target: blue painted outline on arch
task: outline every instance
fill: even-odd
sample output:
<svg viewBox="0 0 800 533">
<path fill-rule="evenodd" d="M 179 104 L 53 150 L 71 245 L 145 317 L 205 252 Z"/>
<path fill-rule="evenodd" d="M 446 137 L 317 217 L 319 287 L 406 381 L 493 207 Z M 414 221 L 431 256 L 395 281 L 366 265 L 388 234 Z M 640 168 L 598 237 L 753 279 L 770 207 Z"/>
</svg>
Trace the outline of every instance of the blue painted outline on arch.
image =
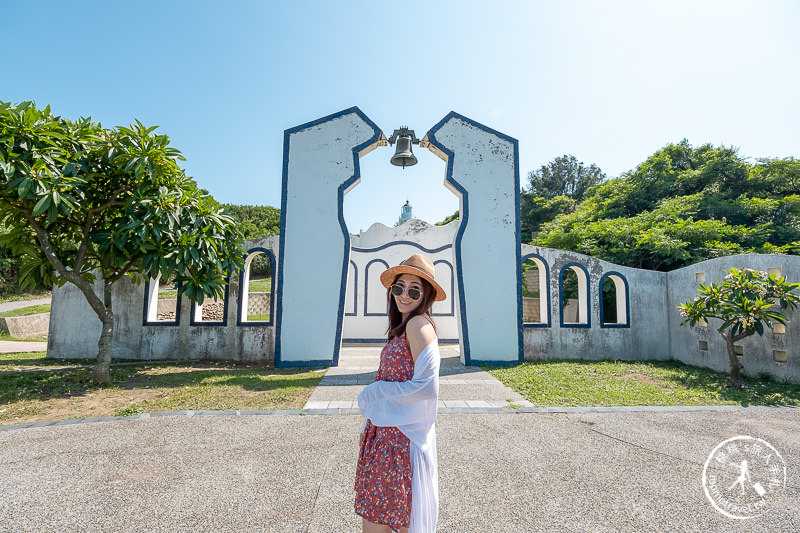
<svg viewBox="0 0 800 533">
<path fill-rule="evenodd" d="M 227 326 L 227 316 L 229 301 L 229 289 L 230 275 L 226 277 L 223 301 L 223 320 L 219 321 L 199 321 L 195 320 L 195 315 L 197 304 L 192 301 L 190 315 L 190 326 L 206 327 L 207 326 Z"/>
<path fill-rule="evenodd" d="M 469 341 L 469 331 L 466 314 L 466 303 L 464 291 L 461 245 L 463 236 L 469 221 L 469 196 L 467 190 L 454 179 L 453 175 L 455 154 L 436 139 L 436 134 L 446 123 L 455 118 L 487 133 L 494 135 L 511 143 L 514 151 L 515 230 L 516 250 L 515 248 L 517 282 L 518 360 L 506 363 L 513 364 L 524 362 L 524 348 L 522 318 L 521 260 L 520 256 L 521 240 L 519 165 L 519 152 L 518 141 L 511 137 L 468 118 L 455 112 L 451 111 L 432 128 L 426 133 L 431 144 L 447 156 L 445 182 L 449 184 L 462 195 L 462 210 L 459 227 L 455 241 L 455 253 L 461 320 L 461 328 L 465 366 L 471 366 L 483 364 L 498 364 L 498 362 L 485 362 L 472 359 Z"/>
<path fill-rule="evenodd" d="M 354 261 L 350 260 L 348 264 L 352 265 L 354 274 L 353 301 L 353 309 L 352 313 L 348 312 L 345 312 L 345 317 L 350 316 L 357 316 L 358 306 L 358 268 Z"/>
<path fill-rule="evenodd" d="M 176 316 L 174 321 L 155 321 L 151 322 L 147 320 L 147 316 L 149 307 L 149 291 L 150 281 L 149 279 L 145 281 L 144 294 L 143 318 L 142 323 L 143 326 L 154 326 L 161 327 L 178 326 L 180 325 L 181 309 L 181 301 L 182 295 L 180 291 L 181 284 L 178 282 L 178 290 L 176 298 Z"/>
<path fill-rule="evenodd" d="M 629 285 L 625 276 L 617 271 L 608 271 L 600 278 L 598 291 L 599 299 L 599 320 L 601 328 L 631 328 L 630 303 L 630 294 Z M 616 276 L 622 280 L 625 292 L 625 299 L 626 323 L 604 323 L 604 316 L 603 291 L 603 285 L 606 279 L 610 278 L 612 276 Z"/>
<path fill-rule="evenodd" d="M 559 300 L 558 302 L 559 308 L 560 328 L 591 328 L 591 283 L 589 273 L 585 266 L 577 262 L 570 262 L 563 266 L 559 273 Z M 564 323 L 563 287 L 563 277 L 566 270 L 573 266 L 577 266 L 582 270 L 586 278 L 586 300 L 585 304 L 587 309 L 587 323 Z"/>
<path fill-rule="evenodd" d="M 552 323 L 551 291 L 550 290 L 550 275 L 549 264 L 540 254 L 534 253 L 529 253 L 522 257 L 521 265 L 527 260 L 534 257 L 543 263 L 545 272 L 546 298 L 547 320 L 546 322 L 534 323 L 527 323 L 523 321 L 523 328 L 550 328 Z M 522 282 L 520 278 L 520 290 L 522 294 Z M 540 298 L 541 296 L 541 281 L 540 283 Z"/>
<path fill-rule="evenodd" d="M 419 249 L 424 252 L 432 254 L 441 252 L 454 246 L 451 244 L 446 245 L 433 249 L 429 249 L 417 243 L 409 241 L 393 241 L 374 248 L 361 248 L 353 247 L 351 251 L 361 253 L 372 253 L 383 250 L 390 247 L 400 245 L 408 245 Z"/>
<path fill-rule="evenodd" d="M 272 251 L 266 248 L 260 247 L 254 247 L 246 252 L 244 260 L 257 252 L 261 252 L 267 255 L 271 263 L 271 272 L 272 270 L 270 289 L 270 320 L 266 321 L 242 321 L 243 310 L 242 305 L 242 300 L 244 293 L 244 285 L 242 281 L 244 277 L 244 270 L 241 270 L 239 276 L 239 285 L 237 307 L 237 326 L 250 327 L 257 327 L 272 326 L 274 322 L 273 320 L 275 307 L 275 257 Z"/>
<path fill-rule="evenodd" d="M 281 237 L 279 246 L 277 300 L 275 326 L 275 347 L 274 364 L 276 368 L 298 366 L 337 366 L 339 356 L 344 315 L 344 302 L 346 290 L 347 273 L 350 251 L 350 237 L 343 215 L 343 203 L 344 191 L 360 178 L 359 152 L 377 142 L 382 132 L 357 106 L 349 108 L 284 131 L 284 141 L 282 175 L 281 206 L 279 233 Z M 281 357 L 282 325 L 283 267 L 285 247 L 285 235 L 288 194 L 288 171 L 290 138 L 292 134 L 347 115 L 354 113 L 373 129 L 373 137 L 352 149 L 354 164 L 354 174 L 338 187 L 338 219 L 344 238 L 344 252 L 340 293 L 340 299 L 334 343 L 334 352 L 331 360 L 303 361 L 282 362 Z"/>
<path fill-rule="evenodd" d="M 385 265 L 386 269 L 390 268 L 387 262 L 382 259 L 373 259 L 367 263 L 365 267 L 364 280 L 365 285 L 364 290 L 364 312 L 363 316 L 368 317 L 388 317 L 388 301 L 386 302 L 387 308 L 386 312 L 382 313 L 369 313 L 368 310 L 369 297 L 368 299 L 369 289 L 369 269 L 371 264 L 379 262 Z"/>
</svg>

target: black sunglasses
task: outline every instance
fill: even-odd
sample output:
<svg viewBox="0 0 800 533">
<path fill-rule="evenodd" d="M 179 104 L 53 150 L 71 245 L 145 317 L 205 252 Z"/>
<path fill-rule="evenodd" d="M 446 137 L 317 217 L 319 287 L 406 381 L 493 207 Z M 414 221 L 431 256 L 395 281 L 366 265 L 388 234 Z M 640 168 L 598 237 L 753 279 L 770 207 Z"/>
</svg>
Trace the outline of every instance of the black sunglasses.
<svg viewBox="0 0 800 533">
<path fill-rule="evenodd" d="M 414 287 L 408 288 L 406 292 L 405 286 L 395 284 L 391 286 L 391 293 L 395 296 L 401 296 L 405 291 L 412 300 L 418 300 L 421 298 L 422 294 L 421 290 Z"/>
</svg>

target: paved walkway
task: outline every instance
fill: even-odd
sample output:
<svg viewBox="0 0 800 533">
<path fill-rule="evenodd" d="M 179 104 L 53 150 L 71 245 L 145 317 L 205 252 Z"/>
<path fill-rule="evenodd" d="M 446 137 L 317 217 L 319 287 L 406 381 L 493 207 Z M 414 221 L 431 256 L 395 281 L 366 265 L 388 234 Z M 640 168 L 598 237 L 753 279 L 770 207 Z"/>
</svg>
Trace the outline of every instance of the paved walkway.
<svg viewBox="0 0 800 533">
<path fill-rule="evenodd" d="M 15 353 L 30 352 L 47 351 L 47 341 L 36 342 L 34 341 L 4 341 L 0 340 L 0 353 Z"/>
<path fill-rule="evenodd" d="M 502 407 L 521 400 L 480 369 L 461 367 L 455 347 L 443 347 L 440 415 L 437 421 L 440 500 L 439 532 L 565 532 L 712 531 L 751 532 L 800 531 L 800 408 L 564 408 Z M 360 520 L 353 514 L 353 479 L 361 421 L 352 404 L 361 388 L 374 378 L 378 348 L 359 347 L 343 350 L 341 366 L 330 370 L 303 410 L 247 412 L 178 412 L 110 419 L 78 420 L 0 428 L 0 532 L 78 531 L 87 532 L 359 532 Z M 748 520 L 731 520 L 715 510 L 704 494 L 702 479 L 706 459 L 718 444 L 740 434 L 765 439 L 782 454 L 789 480 L 784 490 L 769 496 L 767 514 Z"/>
<path fill-rule="evenodd" d="M 0 353 L 13 353 L 47 351 L 47 340 L 40 342 L 6 341 L 0 341 Z M 51 303 L 51 297 L 32 300 L 17 301 L 0 303 L 0 312 L 3 312 L 30 306 L 47 304 Z"/>
<path fill-rule="evenodd" d="M 441 351 L 439 407 L 441 413 L 451 409 L 510 409 L 533 406 L 530 402 L 483 370 L 477 367 L 465 367 L 460 362 L 458 345 L 441 345 Z M 314 410 L 324 410 L 339 409 L 343 413 L 348 412 L 357 413 L 357 396 L 365 386 L 374 381 L 379 362 L 381 347 L 371 346 L 346 346 L 341 349 L 339 366 L 330 368 L 321 382 L 309 399 L 304 408 Z"/>
</svg>

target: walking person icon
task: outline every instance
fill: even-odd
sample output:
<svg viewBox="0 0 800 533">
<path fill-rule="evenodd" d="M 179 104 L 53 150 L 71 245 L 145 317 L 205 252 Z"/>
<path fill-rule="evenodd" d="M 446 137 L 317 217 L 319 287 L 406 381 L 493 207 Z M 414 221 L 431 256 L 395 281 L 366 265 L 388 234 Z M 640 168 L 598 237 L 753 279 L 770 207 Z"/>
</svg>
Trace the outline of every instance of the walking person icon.
<svg viewBox="0 0 800 533">
<path fill-rule="evenodd" d="M 732 490 L 737 484 L 741 486 L 741 494 L 745 494 L 745 489 L 744 485 L 745 481 L 749 482 L 751 481 L 748 466 L 747 460 L 743 460 L 740 465 L 736 465 L 731 462 L 731 466 L 736 466 L 740 470 L 739 476 L 736 480 L 728 489 L 728 491 Z"/>
</svg>

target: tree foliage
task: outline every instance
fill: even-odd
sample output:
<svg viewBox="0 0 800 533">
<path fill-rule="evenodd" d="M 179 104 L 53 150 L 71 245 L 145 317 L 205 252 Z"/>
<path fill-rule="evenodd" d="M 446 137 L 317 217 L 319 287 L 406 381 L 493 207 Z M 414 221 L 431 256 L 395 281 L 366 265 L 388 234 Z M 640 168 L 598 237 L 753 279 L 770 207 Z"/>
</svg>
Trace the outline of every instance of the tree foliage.
<svg viewBox="0 0 800 533">
<path fill-rule="evenodd" d="M 548 222 L 541 223 L 532 244 L 581 252 L 622 265 L 659 270 L 669 270 L 714 257 L 742 253 L 800 253 L 800 162 L 792 158 L 778 159 L 760 159 L 752 163 L 739 156 L 736 149 L 706 145 L 694 148 L 685 140 L 662 148 L 635 169 L 591 188 L 574 208 L 566 204 L 563 211 Z M 528 214 L 530 228 L 539 220 Z M 523 236 L 526 213 L 523 209 Z"/>
<path fill-rule="evenodd" d="M 78 287 L 103 324 L 94 376 L 100 381 L 110 381 L 111 342 L 113 330 L 111 286 L 126 275 L 138 282 L 146 277 L 171 276 L 180 284 L 180 292 L 200 303 L 204 297 L 222 297 L 227 274 L 242 266 L 241 237 L 232 218 L 179 168 L 180 152 L 171 146 L 168 138 L 139 123 L 107 130 L 88 119 L 72 121 L 51 115 L 49 107 L 38 109 L 31 101 L 15 105 L 0 102 L 0 220 L 8 230 L 0 243 L 25 261 L 19 276 L 23 285 L 72 283 Z M 93 287 L 97 274 L 102 281 L 103 295 L 97 295 Z"/>
<path fill-rule="evenodd" d="M 588 190 L 606 179 L 606 175 L 594 163 L 587 167 L 573 155 L 564 155 L 555 159 L 546 165 L 541 166 L 538 170 L 529 173 L 527 192 L 533 197 L 541 197 L 547 199 L 562 196 L 578 201 L 582 199 Z"/>
<path fill-rule="evenodd" d="M 222 204 L 223 208 L 236 219 L 240 231 L 245 239 L 254 239 L 278 234 L 280 225 L 280 209 L 269 206 Z"/>
<path fill-rule="evenodd" d="M 766 327 L 772 329 L 775 322 L 785 325 L 788 319 L 782 311 L 796 308 L 800 302 L 800 295 L 796 292 L 800 287 L 800 283 L 788 283 L 783 276 L 746 268 L 740 270 L 732 267 L 721 281 L 714 282 L 709 285 L 700 284 L 697 297 L 678 306 L 684 319 L 680 325 L 688 324 L 692 327 L 699 323 L 709 323 L 712 319 L 721 321 L 718 331 L 725 341 L 731 366 L 730 383 L 735 388 L 741 388 L 740 370 L 744 367 L 739 361 L 735 351 L 734 343 L 755 334 L 763 335 Z"/>
</svg>

